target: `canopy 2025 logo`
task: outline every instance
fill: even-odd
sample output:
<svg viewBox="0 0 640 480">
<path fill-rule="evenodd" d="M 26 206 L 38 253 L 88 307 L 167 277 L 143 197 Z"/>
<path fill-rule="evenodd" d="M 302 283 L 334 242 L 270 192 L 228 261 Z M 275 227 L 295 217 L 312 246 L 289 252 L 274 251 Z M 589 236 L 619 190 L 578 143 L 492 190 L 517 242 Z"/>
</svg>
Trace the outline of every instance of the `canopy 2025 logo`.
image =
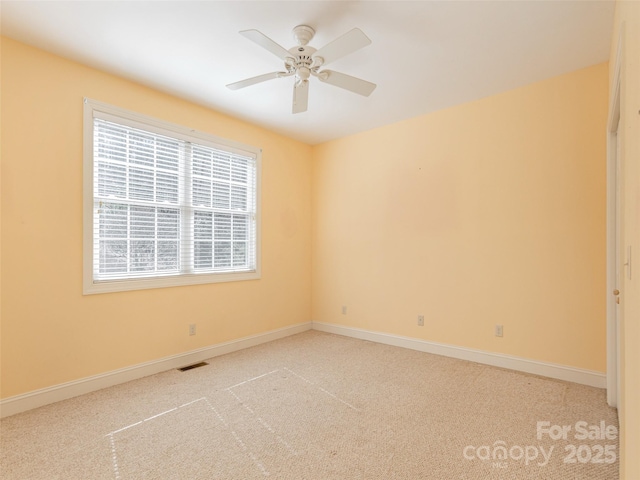
<svg viewBox="0 0 640 480">
<path fill-rule="evenodd" d="M 548 421 L 538 421 L 536 428 L 536 437 L 540 442 L 547 437 L 554 441 L 568 441 L 571 433 L 573 440 L 591 442 L 580 444 L 569 444 L 564 447 L 565 455 L 562 462 L 568 464 L 575 463 L 610 464 L 615 462 L 617 457 L 615 444 L 604 444 L 605 441 L 615 441 L 618 436 L 618 430 L 615 425 L 607 425 L 604 420 L 597 424 L 590 424 L 585 421 L 579 421 L 572 425 L 553 425 Z M 465 459 L 470 460 L 491 461 L 494 468 L 508 468 L 508 460 L 522 462 L 526 465 L 534 464 L 540 467 L 546 466 L 552 458 L 555 446 L 533 445 L 522 446 L 518 445 L 508 446 L 504 440 L 499 440 L 490 445 L 477 446 L 469 445 L 463 449 L 463 455 Z M 593 445 L 592 441 L 602 441 Z"/>
</svg>

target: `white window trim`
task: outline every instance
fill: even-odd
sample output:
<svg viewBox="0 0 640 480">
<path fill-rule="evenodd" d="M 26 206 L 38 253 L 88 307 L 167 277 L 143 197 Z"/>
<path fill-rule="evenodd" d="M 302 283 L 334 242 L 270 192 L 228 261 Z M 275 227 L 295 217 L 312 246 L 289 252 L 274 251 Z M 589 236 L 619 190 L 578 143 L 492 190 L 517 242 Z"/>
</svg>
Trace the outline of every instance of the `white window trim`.
<svg viewBox="0 0 640 480">
<path fill-rule="evenodd" d="M 261 279 L 261 149 L 160 120 L 90 99 L 84 97 L 83 140 L 83 295 L 201 284 Z M 94 246 L 93 223 L 94 193 L 93 127 L 95 115 L 111 116 L 140 124 L 143 129 L 153 132 L 156 127 L 161 132 L 171 131 L 178 138 L 195 139 L 224 149 L 254 156 L 256 160 L 256 193 L 255 244 L 256 266 L 255 271 L 247 272 L 233 272 L 198 274 L 185 274 L 147 278 L 102 281 L 96 282 L 93 277 Z"/>
</svg>

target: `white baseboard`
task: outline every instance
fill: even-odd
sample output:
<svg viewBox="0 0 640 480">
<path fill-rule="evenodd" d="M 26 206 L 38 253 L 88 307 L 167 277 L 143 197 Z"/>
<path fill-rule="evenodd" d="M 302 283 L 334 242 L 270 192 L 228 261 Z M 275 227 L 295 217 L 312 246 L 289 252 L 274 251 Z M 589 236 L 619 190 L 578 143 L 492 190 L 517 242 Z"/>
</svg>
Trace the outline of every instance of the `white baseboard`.
<svg viewBox="0 0 640 480">
<path fill-rule="evenodd" d="M 606 388 L 606 374 L 598 372 L 507 355 L 455 346 L 406 337 L 321 322 L 313 321 L 312 328 L 316 330 L 415 350 L 469 361 L 513 370 L 600 388 Z"/>
<path fill-rule="evenodd" d="M 0 418 L 9 416 L 35 408 L 115 385 L 176 368 L 203 361 L 203 360 L 254 346 L 303 332 L 311 329 L 313 322 L 306 322 L 231 341 L 218 344 L 140 364 L 69 382 L 7 398 L 0 401 Z"/>
<path fill-rule="evenodd" d="M 115 385 L 194 363 L 282 338 L 312 329 L 360 339 L 474 362 L 572 382 L 600 388 L 606 388 L 606 375 L 598 372 L 507 355 L 449 345 L 407 337 L 314 321 L 299 324 L 210 346 L 195 350 L 73 381 L 7 398 L 0 401 L 0 418 L 8 416 Z"/>
</svg>

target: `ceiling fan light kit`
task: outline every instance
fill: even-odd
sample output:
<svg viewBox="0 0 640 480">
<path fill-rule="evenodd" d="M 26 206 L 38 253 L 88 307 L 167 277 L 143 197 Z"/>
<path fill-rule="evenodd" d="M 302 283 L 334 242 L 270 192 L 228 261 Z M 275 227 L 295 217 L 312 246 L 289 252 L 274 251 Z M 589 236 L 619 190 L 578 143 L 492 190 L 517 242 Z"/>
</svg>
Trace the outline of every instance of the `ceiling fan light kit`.
<svg viewBox="0 0 640 480">
<path fill-rule="evenodd" d="M 242 35 L 277 56 L 284 61 L 284 71 L 272 72 L 226 85 L 230 90 L 235 90 L 276 78 L 294 76 L 293 105 L 292 110 L 294 114 L 306 111 L 308 106 L 308 96 L 309 80 L 311 76 L 318 78 L 322 82 L 330 84 L 364 96 L 369 96 L 377 86 L 373 83 L 332 70 L 319 70 L 323 66 L 358 50 L 370 44 L 371 40 L 358 28 L 353 29 L 318 50 L 308 45 L 315 35 L 315 30 L 308 25 L 298 25 L 293 30 L 293 36 L 296 41 L 297 45 L 287 50 L 265 35 L 257 30 L 247 30 L 238 32 Z"/>
</svg>

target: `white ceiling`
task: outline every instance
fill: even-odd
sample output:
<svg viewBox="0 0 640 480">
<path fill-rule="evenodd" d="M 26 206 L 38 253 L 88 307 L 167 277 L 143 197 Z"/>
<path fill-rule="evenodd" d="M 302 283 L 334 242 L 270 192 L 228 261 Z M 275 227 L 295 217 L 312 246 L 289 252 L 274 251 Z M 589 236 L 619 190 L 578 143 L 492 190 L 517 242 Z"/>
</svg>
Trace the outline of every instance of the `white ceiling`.
<svg viewBox="0 0 640 480">
<path fill-rule="evenodd" d="M 614 9 L 613 1 L 289 1 L 0 1 L 2 34 L 23 42 L 248 121 L 312 145 L 484 97 L 608 60 Z M 291 111 L 293 77 L 277 79 L 232 92 L 224 85 L 264 73 L 283 70 L 282 60 L 238 34 L 239 30 L 258 29 L 287 49 L 296 45 L 290 31 L 298 24 L 311 25 L 317 32 L 310 45 L 319 48 L 357 26 L 373 41 L 371 45 L 332 63 L 329 68 L 374 82 L 379 86 L 368 98 L 311 79 L 308 112 L 293 115 Z"/>
</svg>

